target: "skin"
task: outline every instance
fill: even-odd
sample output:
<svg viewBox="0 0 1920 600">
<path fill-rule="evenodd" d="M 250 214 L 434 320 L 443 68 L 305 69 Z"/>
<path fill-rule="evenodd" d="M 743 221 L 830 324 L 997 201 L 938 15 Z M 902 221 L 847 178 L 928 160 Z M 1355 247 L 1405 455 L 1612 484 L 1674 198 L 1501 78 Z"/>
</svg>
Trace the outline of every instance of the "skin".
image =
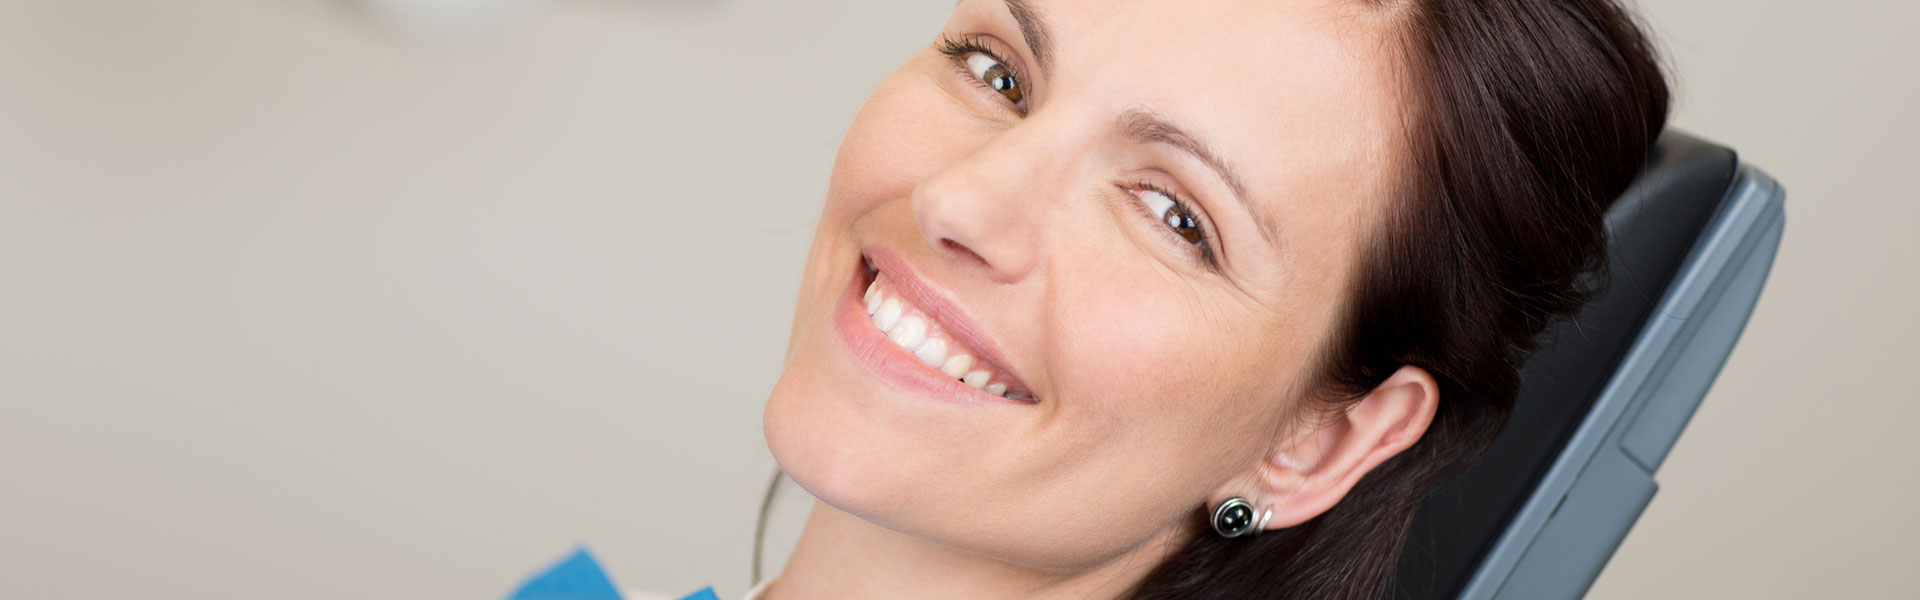
<svg viewBox="0 0 1920 600">
<path fill-rule="evenodd" d="M 1238 495 L 1274 512 L 1269 529 L 1292 527 L 1333 507 L 1364 473 L 1419 439 L 1439 402 L 1432 375 L 1409 365 L 1346 410 L 1317 410 L 1307 399 L 1317 356 L 1332 334 L 1370 233 L 1387 213 L 1401 158 L 1403 115 L 1391 15 L 1347 1 L 1029 0 L 1025 3 L 1049 44 L 1033 48 L 1005 0 L 964 0 L 941 33 L 955 39 L 974 34 L 1017 75 L 1023 104 L 984 86 L 936 44 L 912 57 L 874 90 L 843 140 L 805 271 L 784 369 L 765 410 L 765 430 L 772 453 L 792 479 L 820 500 L 770 596 L 779 598 L 1118 597 L 1193 536 L 1208 535 L 1202 513 Z M 1038 403 L 961 402 L 897 384 L 860 361 L 836 329 L 834 313 L 871 247 L 891 253 L 967 314 L 1039 399 Z M 1181 127 L 1236 172 L 1247 193 L 1242 205 L 1228 181 L 1190 151 L 1125 134 L 1117 122 L 1143 110 Z M 1210 268 L 1193 245 L 1145 211 L 1134 192 L 1143 181 L 1175 193 L 1199 219 L 1219 265 Z"/>
</svg>

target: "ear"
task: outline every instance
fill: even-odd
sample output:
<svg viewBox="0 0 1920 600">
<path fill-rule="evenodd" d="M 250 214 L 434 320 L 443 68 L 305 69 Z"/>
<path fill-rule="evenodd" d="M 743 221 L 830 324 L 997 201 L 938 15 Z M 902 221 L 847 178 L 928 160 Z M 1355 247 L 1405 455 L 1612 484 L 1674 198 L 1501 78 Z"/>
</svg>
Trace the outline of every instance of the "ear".
<svg viewBox="0 0 1920 600">
<path fill-rule="evenodd" d="M 1340 501 L 1361 477 L 1383 462 L 1414 444 L 1424 433 L 1434 417 L 1439 399 L 1436 380 L 1425 370 L 1411 365 L 1403 367 L 1347 409 L 1333 412 L 1320 419 L 1314 427 L 1284 441 L 1266 457 L 1257 482 L 1262 497 L 1253 503 L 1274 510 L 1267 529 L 1292 527 L 1324 513 Z"/>
</svg>

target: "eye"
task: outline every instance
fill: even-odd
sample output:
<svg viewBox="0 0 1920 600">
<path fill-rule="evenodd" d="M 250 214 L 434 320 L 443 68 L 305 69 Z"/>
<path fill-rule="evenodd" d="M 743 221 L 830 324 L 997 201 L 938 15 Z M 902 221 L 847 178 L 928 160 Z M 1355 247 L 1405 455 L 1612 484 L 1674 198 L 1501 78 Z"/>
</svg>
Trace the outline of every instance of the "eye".
<svg viewBox="0 0 1920 600">
<path fill-rule="evenodd" d="M 943 36 L 939 46 L 939 51 L 953 61 L 956 67 L 980 87 L 1000 95 L 1024 114 L 1025 110 L 1024 102 L 1028 89 L 1018 70 L 1009 64 L 980 40 L 979 36 L 965 36 L 958 39 Z"/>
<path fill-rule="evenodd" d="M 1187 206 L 1164 192 L 1149 189 L 1134 192 L 1135 196 L 1145 205 L 1149 212 L 1163 223 L 1176 235 L 1193 245 L 1204 247 L 1206 242 L 1204 232 L 1198 220 Z"/>
<path fill-rule="evenodd" d="M 1025 94 L 1023 85 L 1016 76 L 1008 67 L 992 56 L 981 52 L 973 52 L 965 56 L 965 64 L 971 74 L 988 88 L 1000 94 L 1015 105 L 1019 105 L 1023 101 Z"/>
</svg>

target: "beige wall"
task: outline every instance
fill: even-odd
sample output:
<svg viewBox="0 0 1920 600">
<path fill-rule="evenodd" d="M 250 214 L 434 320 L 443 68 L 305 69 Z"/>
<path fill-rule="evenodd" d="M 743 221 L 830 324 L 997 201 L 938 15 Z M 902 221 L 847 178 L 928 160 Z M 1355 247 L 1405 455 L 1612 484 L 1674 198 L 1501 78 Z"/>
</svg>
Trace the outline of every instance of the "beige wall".
<svg viewBox="0 0 1920 600">
<path fill-rule="evenodd" d="M 758 429 L 759 407 L 779 368 L 797 273 L 838 135 L 872 83 L 934 32 L 948 2 L 727 0 L 554 0 L 502 35 L 427 41 L 398 34 L 320 0 L 0 0 L 0 598 L 491 598 L 577 542 L 590 543 L 625 587 L 679 593 L 712 583 L 728 598 L 744 590 L 754 510 L 771 465 Z M 1920 328 L 1911 299 L 1920 292 L 1920 196 L 1906 179 L 1920 159 L 1917 10 L 1910 3 L 1824 2 L 1773 8 L 1747 2 L 1650 0 L 1646 8 L 1682 79 L 1679 124 L 1734 146 L 1789 187 L 1790 224 L 1773 280 L 1738 351 L 1661 474 L 1663 489 L 1594 590 L 1593 598 L 1913 597 L 1920 551 L 1916 385 L 1906 382 Z M 791 489 L 776 521 L 776 555 L 798 525 L 804 498 Z"/>
</svg>

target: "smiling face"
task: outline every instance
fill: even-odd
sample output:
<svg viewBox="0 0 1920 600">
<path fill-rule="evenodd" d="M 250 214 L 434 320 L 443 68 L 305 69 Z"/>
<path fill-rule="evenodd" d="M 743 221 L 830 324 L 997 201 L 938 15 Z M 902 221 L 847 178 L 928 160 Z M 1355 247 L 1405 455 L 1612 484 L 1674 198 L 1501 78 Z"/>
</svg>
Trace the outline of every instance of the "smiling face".
<svg viewBox="0 0 1920 600">
<path fill-rule="evenodd" d="M 1301 417 L 1318 354 L 1333 332 L 1368 237 L 1384 212 L 1402 160 L 1398 72 L 1387 18 L 1354 2 L 1030 0 L 966 0 L 927 50 L 913 57 L 875 89 L 844 138 L 806 267 L 785 368 L 765 411 L 766 436 L 778 461 L 796 482 L 831 506 L 892 530 L 1026 567 L 1055 571 L 1086 570 L 1161 537 L 1184 535 L 1195 509 L 1254 484 Z"/>
</svg>

